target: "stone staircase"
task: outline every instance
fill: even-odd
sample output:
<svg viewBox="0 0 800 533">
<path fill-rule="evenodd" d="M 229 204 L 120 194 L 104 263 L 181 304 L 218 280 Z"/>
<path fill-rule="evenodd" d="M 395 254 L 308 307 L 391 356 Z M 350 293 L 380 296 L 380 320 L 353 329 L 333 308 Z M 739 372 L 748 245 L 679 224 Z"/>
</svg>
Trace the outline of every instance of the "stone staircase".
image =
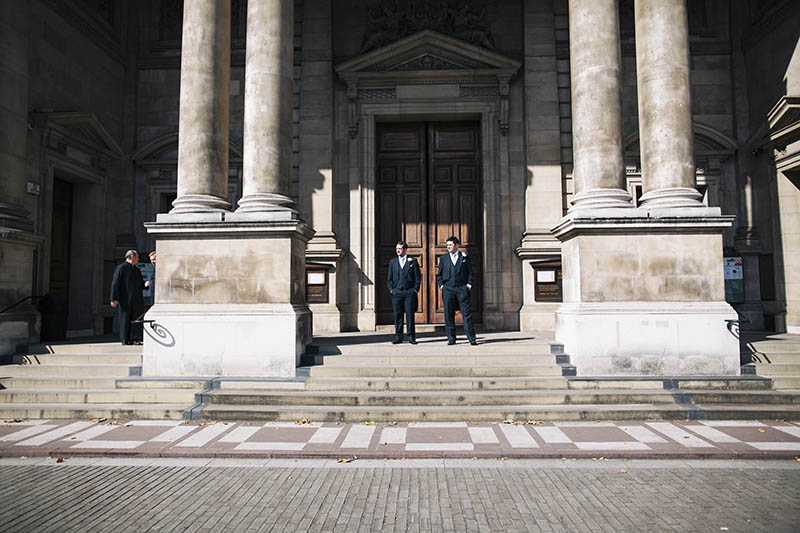
<svg viewBox="0 0 800 533">
<path fill-rule="evenodd" d="M 447 347 L 443 336 L 434 333 L 420 337 L 418 346 L 390 344 L 391 335 L 345 334 L 317 339 L 307 379 L 285 382 L 277 389 L 274 381 L 242 380 L 235 384 L 222 380 L 218 387 L 202 395 L 203 408 L 193 412 L 198 418 L 214 420 L 298 420 L 354 422 L 468 421 L 533 420 L 652 420 L 693 419 L 800 419 L 800 395 L 792 391 L 774 391 L 771 379 L 755 376 L 690 379 L 639 378 L 583 378 L 574 376 L 574 369 L 546 335 L 530 336 L 519 333 L 497 333 L 481 335 L 482 345 L 473 348 L 464 342 Z"/>
<path fill-rule="evenodd" d="M 154 381 L 143 383 L 125 379 L 141 373 L 142 346 L 122 346 L 119 342 L 87 340 L 33 346 L 27 355 L 17 356 L 17 364 L 0 366 L 0 416 L 3 420 L 36 418 L 47 419 L 78 418 L 141 419 L 180 419 L 184 417 L 184 411 L 195 403 L 195 395 L 205 388 L 205 380 Z"/>
<path fill-rule="evenodd" d="M 441 332 L 433 330 L 420 336 L 418 346 L 390 344 L 391 334 L 341 334 L 315 340 L 295 379 L 202 377 L 181 379 L 141 377 L 141 347 L 120 345 L 112 341 L 71 342 L 42 346 L 13 365 L 0 366 L 0 416 L 3 420 L 22 418 L 194 419 L 199 420 L 253 420 L 361 422 L 563 420 L 800 419 L 799 364 L 800 344 L 795 337 L 750 339 L 742 345 L 759 360 L 746 366 L 752 375 L 712 378 L 586 378 L 574 375 L 576 370 L 547 334 L 529 335 L 517 332 L 481 334 L 476 348 L 463 341 L 448 347 Z"/>
<path fill-rule="evenodd" d="M 772 334 L 742 333 L 742 352 L 744 361 L 751 361 L 750 365 L 755 374 L 772 379 L 775 390 L 791 390 L 800 391 L 800 335 L 786 334 Z"/>
</svg>

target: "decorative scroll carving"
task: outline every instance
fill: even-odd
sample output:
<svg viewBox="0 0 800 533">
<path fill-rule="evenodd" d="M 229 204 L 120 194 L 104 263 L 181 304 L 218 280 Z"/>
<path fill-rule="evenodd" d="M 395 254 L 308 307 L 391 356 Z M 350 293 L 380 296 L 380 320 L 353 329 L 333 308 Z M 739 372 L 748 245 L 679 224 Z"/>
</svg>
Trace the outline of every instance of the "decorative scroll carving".
<svg viewBox="0 0 800 533">
<path fill-rule="evenodd" d="M 500 109 L 499 128 L 501 135 L 505 136 L 508 134 L 509 124 L 509 88 L 510 76 L 498 75 L 498 90 L 500 97 Z"/>
<path fill-rule="evenodd" d="M 349 79 L 346 80 L 347 86 L 348 110 L 348 133 L 351 139 L 355 139 L 358 135 L 359 124 L 358 121 L 358 108 L 357 110 L 358 93 L 357 80 Z"/>
<path fill-rule="evenodd" d="M 396 66 L 389 70 L 400 71 L 436 70 L 454 70 L 468 68 L 465 66 L 450 62 L 442 58 L 428 54 L 424 55 L 402 64 Z"/>
<path fill-rule="evenodd" d="M 392 88 L 363 88 L 358 90 L 358 99 L 391 99 L 396 98 L 396 90 L 393 86 Z"/>
<path fill-rule="evenodd" d="M 397 0 L 377 1 L 368 12 L 370 28 L 366 31 L 360 54 L 387 45 L 402 38 L 425 29 L 430 29 L 438 32 L 490 50 L 495 50 L 487 18 L 485 6 L 475 6 L 471 0 L 456 2 L 449 0 L 411 0 L 403 5 L 399 5 Z"/>
</svg>

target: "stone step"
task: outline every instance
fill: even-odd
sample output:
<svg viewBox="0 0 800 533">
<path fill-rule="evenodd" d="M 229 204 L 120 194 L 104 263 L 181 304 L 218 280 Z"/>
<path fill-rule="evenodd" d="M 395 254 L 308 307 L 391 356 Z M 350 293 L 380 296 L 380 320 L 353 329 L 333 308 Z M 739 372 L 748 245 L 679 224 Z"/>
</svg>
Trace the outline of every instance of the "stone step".
<svg viewBox="0 0 800 533">
<path fill-rule="evenodd" d="M 147 390 L 154 389 L 171 389 L 182 390 L 186 389 L 199 390 L 210 388 L 210 379 L 206 378 L 168 378 L 132 376 L 116 378 L 115 382 L 118 389 L 143 389 Z"/>
<path fill-rule="evenodd" d="M 47 365 L 8 365 L 0 366 L 0 376 L 5 377 L 23 377 L 42 376 L 65 377 L 112 376 L 121 377 L 131 375 L 132 370 L 138 367 L 134 365 L 122 364 L 117 365 L 113 364 L 49 364 Z"/>
<path fill-rule="evenodd" d="M 772 381 L 768 378 L 757 376 L 732 377 L 676 378 L 657 378 L 635 377 L 629 378 L 607 377 L 568 377 L 568 388 L 573 390 L 584 389 L 669 389 L 692 390 L 772 390 Z"/>
<path fill-rule="evenodd" d="M 181 389 L 174 390 L 170 389 L 15 389 L 0 390 L 0 403 L 60 403 L 71 404 L 75 403 L 98 404 L 118 403 L 122 404 L 191 403 L 195 402 L 195 393 L 203 390 Z"/>
<path fill-rule="evenodd" d="M 180 420 L 184 418 L 184 411 L 193 404 L 75 404 L 53 403 L 5 403 L 0 405 L 0 419 L 87 419 L 102 418 L 126 420 L 144 419 L 158 420 L 163 419 Z"/>
<path fill-rule="evenodd" d="M 752 349 L 758 352 L 767 353 L 800 353 L 800 340 L 764 340 L 762 341 L 755 341 L 745 342 L 743 345 L 743 351 L 748 351 Z"/>
<path fill-rule="evenodd" d="M 501 378 L 468 378 L 428 377 L 406 378 L 379 378 L 326 377 L 309 379 L 305 385 L 305 390 L 310 391 L 428 391 L 491 390 L 533 390 L 562 389 L 567 387 L 567 382 L 563 377 Z"/>
<path fill-rule="evenodd" d="M 764 363 L 756 363 L 756 374 L 760 376 L 766 376 L 770 377 L 775 376 L 796 376 L 800 375 L 800 364 L 782 363 L 776 363 L 772 364 Z"/>
<path fill-rule="evenodd" d="M 403 392 L 316 392 L 276 391 L 215 391 L 208 395 L 212 404 L 251 405 L 307 405 L 336 407 L 343 406 L 357 406 L 396 407 L 433 405 L 440 406 L 528 405 L 613 404 L 654 404 L 679 402 L 683 403 L 778 404 L 800 404 L 800 395 L 770 391 L 694 391 L 690 393 L 664 390 L 651 390 L 633 391 L 621 389 L 617 390 L 594 390 L 572 391 L 558 390 L 472 391 L 435 392 L 431 391 Z"/>
<path fill-rule="evenodd" d="M 20 357 L 19 364 L 30 365 L 69 364 L 111 364 L 118 365 L 125 364 L 134 366 L 142 364 L 142 357 L 141 353 L 68 353 L 64 354 L 50 354 L 28 355 Z"/>
<path fill-rule="evenodd" d="M 544 421 L 669 420 L 688 419 L 692 414 L 711 420 L 723 420 L 800 419 L 800 405 L 765 405 L 751 406 L 736 404 L 715 404 L 711 406 L 695 406 L 692 413 L 680 404 L 666 404 L 566 405 L 471 406 L 463 408 L 444 406 L 413 406 L 388 409 L 372 406 L 356 406 L 332 408 L 324 406 L 308 406 L 262 405 L 256 406 L 210 405 L 203 410 L 202 419 L 232 421 L 236 420 L 293 421 L 305 418 L 313 422 L 405 422 L 438 421 L 498 422 L 506 419 Z M 698 411 L 698 407 L 705 409 Z"/>
<path fill-rule="evenodd" d="M 800 390 L 800 375 L 796 376 L 777 376 L 772 378 L 773 384 L 773 388 L 776 390 Z"/>
<path fill-rule="evenodd" d="M 463 337 L 454 345 L 447 345 L 446 339 L 438 339 L 434 340 L 420 339 L 417 345 L 411 345 L 407 343 L 394 345 L 388 342 L 357 344 L 328 344 L 316 345 L 307 349 L 306 355 L 314 356 L 337 355 L 353 355 L 376 356 L 399 355 L 431 356 L 520 355 L 551 355 L 550 343 L 528 343 L 509 341 L 495 342 L 483 341 L 478 338 L 479 346 L 471 346 Z"/>
<path fill-rule="evenodd" d="M 399 365 L 410 366 L 440 366 L 467 365 L 479 367 L 493 365 L 553 365 L 555 361 L 555 356 L 551 354 L 503 354 L 421 355 L 405 353 L 401 354 L 359 355 L 339 355 L 319 356 L 315 358 L 317 363 L 326 366 L 395 366 Z"/>
<path fill-rule="evenodd" d="M 88 342 L 76 340 L 74 341 L 66 341 L 58 343 L 32 345 L 28 351 L 30 355 L 51 353 L 49 354 L 92 354 L 96 353 L 101 354 L 135 354 L 142 355 L 143 349 L 142 345 L 122 345 L 118 340 L 101 342 Z"/>
<path fill-rule="evenodd" d="M 322 377 L 425 377 L 431 376 L 444 377 L 512 377 L 561 376 L 562 370 L 560 366 L 552 364 L 550 365 L 497 365 L 478 367 L 468 365 L 426 366 L 399 365 L 382 367 L 365 365 L 353 366 L 319 366 L 311 368 L 310 372 L 311 378 Z"/>
<path fill-rule="evenodd" d="M 800 353 L 782 353 L 770 353 L 752 354 L 752 360 L 754 363 L 781 364 L 800 364 Z"/>
<path fill-rule="evenodd" d="M 117 377 L 69 377 L 27 376 L 25 377 L 11 377 L 0 380 L 0 385 L 7 389 L 35 389 L 39 388 L 48 389 L 109 389 L 114 388 L 117 380 Z M 2 373 L 2 368 L 0 368 L 0 373 Z"/>
</svg>

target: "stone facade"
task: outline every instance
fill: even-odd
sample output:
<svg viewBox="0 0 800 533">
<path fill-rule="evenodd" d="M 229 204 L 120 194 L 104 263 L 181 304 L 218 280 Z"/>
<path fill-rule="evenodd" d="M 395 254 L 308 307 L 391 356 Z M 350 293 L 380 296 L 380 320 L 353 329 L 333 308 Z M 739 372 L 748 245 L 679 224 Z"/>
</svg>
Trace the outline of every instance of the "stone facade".
<svg viewBox="0 0 800 533">
<path fill-rule="evenodd" d="M 197 73 L 212 85 L 182 96 L 189 71 L 181 68 L 193 26 L 180 0 L 149 0 L 142 4 L 3 0 L 0 18 L 8 46 L 2 60 L 3 176 L 0 185 L 0 307 L 52 290 L 54 182 L 70 182 L 73 191 L 67 335 L 110 332 L 114 316 L 105 299 L 111 271 L 127 248 L 160 251 L 156 313 L 162 322 L 170 305 L 284 305 L 298 329 L 312 311 L 314 333 L 377 328 L 376 175 L 375 125 L 386 122 L 479 121 L 481 166 L 483 326 L 489 329 L 555 330 L 559 308 L 571 318 L 595 305 L 656 302 L 655 313 L 686 294 L 699 295 L 720 328 L 738 312 L 742 328 L 798 332 L 800 325 L 800 260 L 797 108 L 800 91 L 797 51 L 800 6 L 788 0 L 731 2 L 708 0 L 689 1 L 685 26 L 671 18 L 680 2 L 669 0 L 547 0 L 449 3 L 336 0 L 205 0 L 207 23 L 228 45 L 209 48 L 211 70 Z M 292 221 L 297 233 L 251 246 L 286 246 L 293 263 L 278 301 L 247 301 L 254 275 L 243 273 L 258 254 L 233 255 L 228 265 L 214 225 L 228 223 L 226 240 L 254 239 L 254 226 Z M 38 313 L 29 305 L 1 318 L 6 353 L 38 334 Z M 636 54 L 658 53 L 657 26 L 668 27 L 667 40 L 683 36 L 683 57 L 672 60 L 663 86 L 646 70 L 654 61 Z M 688 228 L 684 222 L 635 229 L 627 223 L 657 209 L 697 209 L 705 229 Z M 722 257 L 742 257 L 744 290 L 725 306 Z M 536 276 L 562 262 L 564 302 L 541 297 Z M 304 263 L 327 269 L 324 303 L 306 303 Z M 172 254 L 173 246 L 197 247 L 200 260 Z M 728 373 L 731 364 L 723 357 L 705 369 Z M 665 365 L 680 372 L 703 373 L 702 366 Z M 184 104 L 199 114 L 192 134 Z M 291 7 L 293 21 L 268 14 Z M 609 338 L 608 350 L 624 352 L 621 341 Z M 614 208 L 632 212 L 618 217 L 597 210 Z M 203 272 L 190 276 L 188 264 L 200 261 Z M 183 272 L 174 276 L 166 270 L 183 260 Z M 624 368 L 655 368 L 651 360 Z M 652 17 L 672 21 L 672 26 L 653 24 Z M 202 69 L 194 50 L 188 64 Z M 193 301 L 185 301 L 190 281 Z"/>
</svg>

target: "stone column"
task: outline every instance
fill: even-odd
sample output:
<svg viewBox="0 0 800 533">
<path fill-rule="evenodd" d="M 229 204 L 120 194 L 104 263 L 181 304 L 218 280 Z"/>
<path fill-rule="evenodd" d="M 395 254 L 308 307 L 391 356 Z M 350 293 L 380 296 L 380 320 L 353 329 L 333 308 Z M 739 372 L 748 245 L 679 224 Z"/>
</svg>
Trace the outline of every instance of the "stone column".
<svg viewBox="0 0 800 533">
<path fill-rule="evenodd" d="M 4 52 L 0 57 L 0 79 L 2 79 L 3 96 L 0 100 L 0 126 L 3 132 L 0 143 L 0 226 L 32 231 L 33 225 L 28 212 L 24 207 L 26 196 L 26 149 L 28 130 L 28 44 L 29 6 L 3 1 L 0 22 L 0 32 L 3 36 Z"/>
<path fill-rule="evenodd" d="M 27 180 L 38 182 L 38 177 L 29 177 L 26 172 L 28 124 L 29 66 L 28 46 L 31 8 L 27 2 L 1 1 L 0 6 L 0 31 L 3 52 L 0 56 L 0 93 L 0 184 L 0 309 L 18 302 L 33 294 L 34 251 L 43 241 L 43 236 L 32 233 L 34 228 L 30 212 L 36 205 L 34 198 L 26 194 Z M 30 343 L 38 341 L 39 314 L 30 302 L 25 302 L 0 316 L 0 355 L 13 354 Z"/>
<path fill-rule="evenodd" d="M 617 0 L 569 0 L 569 10 L 574 170 L 573 177 L 575 192 L 570 211 L 586 208 L 632 207 L 630 194 L 624 189 L 625 182 L 622 140 L 622 127 L 618 6 Z"/>
<path fill-rule="evenodd" d="M 243 166 L 243 196 L 239 202 L 238 212 L 267 211 L 287 211 L 294 213 L 294 203 L 289 196 L 289 190 L 292 166 L 292 119 L 294 23 L 293 18 L 293 0 L 249 0 L 247 8 L 247 34 L 246 49 Z"/>
<path fill-rule="evenodd" d="M 689 50 L 686 0 L 635 0 L 635 15 L 638 105 L 643 188 L 642 207 L 702 207 L 701 197 L 696 188 L 689 72 Z"/>
<path fill-rule="evenodd" d="M 177 197 L 173 204 L 172 214 L 224 211 L 230 208 L 228 200 L 228 164 L 230 85 L 230 42 L 231 0 L 192 0 L 184 3 L 183 34 L 181 62 L 178 174 L 177 183 Z"/>
</svg>

